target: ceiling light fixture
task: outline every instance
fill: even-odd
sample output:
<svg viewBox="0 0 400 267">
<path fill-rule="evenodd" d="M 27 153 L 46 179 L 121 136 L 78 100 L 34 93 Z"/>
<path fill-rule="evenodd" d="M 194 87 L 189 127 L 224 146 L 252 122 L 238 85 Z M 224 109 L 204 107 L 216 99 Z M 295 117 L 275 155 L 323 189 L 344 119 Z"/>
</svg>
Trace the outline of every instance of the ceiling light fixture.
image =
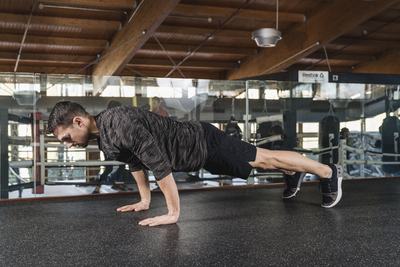
<svg viewBox="0 0 400 267">
<path fill-rule="evenodd" d="M 275 46 L 278 41 L 278 40 L 282 39 L 282 34 L 278 29 L 278 12 L 279 0 L 277 0 L 276 22 L 276 29 L 270 28 L 263 28 L 256 30 L 252 32 L 252 39 L 256 41 L 257 45 L 260 47 L 275 47 Z"/>
</svg>

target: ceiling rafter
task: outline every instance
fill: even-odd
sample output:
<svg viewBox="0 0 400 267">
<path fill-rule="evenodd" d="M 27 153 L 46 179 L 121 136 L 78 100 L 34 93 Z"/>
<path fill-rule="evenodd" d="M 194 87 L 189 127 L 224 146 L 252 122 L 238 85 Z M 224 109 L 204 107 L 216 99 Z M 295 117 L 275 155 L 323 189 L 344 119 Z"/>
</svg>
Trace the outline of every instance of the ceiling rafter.
<svg viewBox="0 0 400 267">
<path fill-rule="evenodd" d="M 279 28 L 283 33 L 283 38 L 273 49 L 259 48 L 251 38 L 251 34 L 254 29 L 273 26 L 276 18 L 274 1 L 254 1 L 243 10 L 222 29 L 215 33 L 212 40 L 208 40 L 191 58 L 182 64 L 183 73 L 189 72 L 191 76 L 206 77 L 232 78 L 233 73 L 255 76 L 271 68 L 270 72 L 290 70 L 303 70 L 312 66 L 311 70 L 327 70 L 328 64 L 322 45 L 326 47 L 332 71 L 353 71 L 369 73 L 386 71 L 393 73 L 397 67 L 391 63 L 398 55 L 391 50 L 400 48 L 400 0 L 393 0 L 390 5 L 389 0 L 361 1 L 329 0 L 301 1 L 281 0 L 280 5 L 282 10 L 279 14 Z M 118 46 L 107 48 L 109 44 L 118 39 L 128 41 L 138 35 L 138 40 L 127 43 L 134 50 L 118 54 L 113 52 L 112 57 L 118 55 L 124 75 L 138 75 L 122 67 L 125 65 L 147 75 L 166 75 L 166 70 L 172 68 L 172 63 L 152 35 L 142 36 L 139 31 L 134 35 L 133 28 L 154 29 L 154 37 L 158 38 L 175 63 L 181 61 L 218 27 L 218 23 L 231 15 L 243 1 L 217 0 L 183 0 L 165 14 L 165 9 L 158 8 L 160 3 L 154 3 L 154 9 L 140 7 L 135 17 L 144 11 L 140 21 L 136 21 L 130 32 L 121 35 L 121 25 L 127 24 L 126 20 L 142 0 L 44 0 L 36 1 L 36 5 L 44 4 L 44 8 L 35 7 L 33 17 L 37 24 L 31 25 L 22 51 L 19 71 L 54 73 L 61 73 L 65 70 L 70 74 L 85 66 L 88 68 L 79 73 L 91 75 L 96 66 L 89 66 L 100 55 L 105 56 Z M 0 1 L 0 64 L 5 71 L 12 72 L 29 14 L 29 4 L 33 1 Z M 150 19 L 156 21 L 160 15 L 167 20 L 143 26 L 144 21 Z M 303 55 L 295 55 L 313 45 Z M 125 12 L 126 16 L 107 11 Z M 174 72 L 171 77 L 178 77 L 182 74 Z M 321 46 L 314 46 L 317 41 L 321 41 Z M 386 61 L 392 69 L 386 68 Z M 302 23 L 306 14 L 307 21 Z M 123 35 L 130 36 L 125 39 Z"/>
<path fill-rule="evenodd" d="M 164 33 L 179 34 L 193 36 L 208 36 L 216 29 L 210 28 L 184 27 L 185 26 L 174 26 L 162 25 L 157 29 L 156 33 Z M 214 38 L 223 37 L 246 39 L 252 38 L 251 37 L 251 31 L 245 31 L 233 30 L 221 29 L 221 30 L 216 33 L 215 32 Z"/>
<path fill-rule="evenodd" d="M 381 11 L 389 7 L 399 1 L 395 0 L 367 1 L 355 2 L 344 0 L 338 0 L 334 2 L 324 4 L 318 11 L 309 16 L 306 23 L 296 25 L 290 29 L 283 33 L 283 38 L 274 49 L 264 49 L 255 57 L 249 58 L 243 62 L 238 70 L 233 70 L 227 75 L 227 79 L 239 79 L 253 77 L 257 76 L 262 73 L 264 74 L 273 73 L 286 68 L 294 63 L 298 58 L 305 57 L 320 48 L 314 45 L 318 42 L 322 45 L 328 43 L 337 38 L 344 33 L 350 28 L 357 26 Z M 300 54 L 298 53 L 308 48 L 311 48 Z M 284 61 L 290 58 L 292 58 L 288 61 Z"/>
<path fill-rule="evenodd" d="M 257 49 L 239 48 L 226 47 L 218 46 L 220 47 L 210 46 L 202 46 L 196 53 L 214 54 L 227 55 L 235 55 L 246 56 L 255 55 Z M 194 50 L 198 46 L 192 45 L 183 45 L 167 44 L 163 44 L 163 47 L 169 52 L 175 52 L 188 53 Z M 159 51 L 163 51 L 159 45 L 155 43 L 146 43 L 140 50 Z"/>
<path fill-rule="evenodd" d="M 75 28 L 94 29 L 115 30 L 119 29 L 121 25 L 120 21 L 97 20 L 89 19 L 65 18 L 61 17 L 33 16 L 30 25 L 44 25 L 48 26 L 69 27 Z M 10 14 L 6 13 L 0 13 L 0 22 L 20 24 L 25 24 L 28 20 L 29 15 Z"/>
<path fill-rule="evenodd" d="M 93 56 L 73 55 L 48 54 L 40 53 L 42 54 L 34 53 L 23 53 L 20 58 L 20 62 L 38 62 L 36 63 L 44 62 L 67 63 L 73 63 L 86 64 L 91 61 L 95 59 Z M 0 62 L 14 60 L 16 60 L 18 53 L 8 52 L 0 52 Z"/>
<path fill-rule="evenodd" d="M 185 71 L 185 73 L 184 74 L 186 78 L 203 79 L 208 79 L 219 80 L 223 79 L 222 75 L 218 72 L 214 71 L 209 72 L 199 71 Z M 133 70 L 139 71 L 141 73 L 147 76 L 148 77 L 165 77 L 165 75 L 170 71 L 168 70 L 152 70 L 138 69 L 134 68 Z M 143 76 L 128 69 L 124 69 L 121 73 L 121 76 L 132 76 L 143 77 Z M 181 74 L 176 69 L 169 78 L 183 78 Z"/>
<path fill-rule="evenodd" d="M 352 61 L 362 61 L 373 62 L 377 59 L 375 58 L 377 57 L 369 55 L 353 54 L 338 54 L 331 57 L 330 56 L 328 52 L 328 59 L 331 60 L 331 59 L 335 60 Z M 326 57 L 325 53 L 321 52 L 316 52 L 311 54 L 306 57 L 308 59 L 322 59 L 326 58 Z"/>
<path fill-rule="evenodd" d="M 228 69 L 235 68 L 237 64 L 229 62 L 213 61 L 194 61 L 193 60 L 185 62 L 179 67 L 183 69 L 185 68 L 208 69 Z M 172 64 L 170 60 L 159 59 L 155 59 L 137 58 L 135 57 L 126 65 L 131 67 L 140 66 L 161 67 L 168 66 L 169 70 L 172 66 Z"/>
<path fill-rule="evenodd" d="M 358 73 L 362 73 L 385 74 L 400 74 L 400 64 L 399 66 L 400 58 L 400 54 L 399 49 L 391 49 L 385 51 L 385 53 L 380 56 L 375 62 L 363 62 L 358 64 L 354 66 L 353 72 Z"/>
<path fill-rule="evenodd" d="M 233 8 L 219 7 L 198 5 L 178 4 L 171 14 L 180 14 L 184 13 L 189 14 L 194 13 L 192 14 L 207 16 L 229 16 L 234 13 L 237 9 Z M 275 21 L 276 19 L 276 12 L 244 9 L 239 12 L 235 17 L 240 18 L 255 20 L 255 19 Z M 290 22 L 301 23 L 306 21 L 306 16 L 303 14 L 291 13 L 279 12 L 279 21 L 286 22 Z"/>
<path fill-rule="evenodd" d="M 359 29 L 363 30 L 372 31 L 386 24 L 388 22 L 378 21 L 367 21 L 356 27 Z M 379 30 L 377 33 L 381 33 L 390 34 L 400 35 L 400 23 L 393 22 Z"/>
<path fill-rule="evenodd" d="M 45 4 L 50 4 L 67 5 L 72 6 L 70 5 L 87 6 L 91 6 L 107 8 L 129 9 L 133 9 L 135 6 L 135 0 L 117 0 L 119 1 L 111 0 L 100 0 L 102 1 L 96 0 L 46 0 L 42 2 Z"/>
<path fill-rule="evenodd" d="M 340 37 L 331 42 L 331 44 L 336 45 L 346 45 L 351 44 L 351 46 L 362 47 L 379 47 L 387 49 L 388 48 L 396 48 L 400 47 L 400 41 L 394 41 L 378 40 L 367 38 L 363 39 L 357 38 L 348 38 Z"/>
<path fill-rule="evenodd" d="M 94 65 L 93 75 L 98 76 L 109 76 L 118 75 L 126 65 L 153 34 L 172 10 L 178 4 L 179 0 L 166 0 L 162 1 L 154 0 L 145 0 L 139 10 L 130 22 L 124 25 L 121 31 L 117 32 L 111 42 L 110 47 L 102 52 L 102 56 L 112 52 L 114 55 L 106 57 L 95 66 Z M 102 92 L 94 90 L 93 94 L 95 95 Z M 144 30 L 147 31 L 142 36 L 137 38 Z"/>
<path fill-rule="evenodd" d="M 25 40 L 24 44 L 37 44 L 45 46 L 52 46 L 56 45 L 61 46 L 83 47 L 104 48 L 107 46 L 108 42 L 107 40 L 88 39 L 70 38 L 50 37 L 32 36 L 28 35 Z M 0 43 L 20 43 L 22 39 L 22 35 L 0 34 Z"/>
</svg>

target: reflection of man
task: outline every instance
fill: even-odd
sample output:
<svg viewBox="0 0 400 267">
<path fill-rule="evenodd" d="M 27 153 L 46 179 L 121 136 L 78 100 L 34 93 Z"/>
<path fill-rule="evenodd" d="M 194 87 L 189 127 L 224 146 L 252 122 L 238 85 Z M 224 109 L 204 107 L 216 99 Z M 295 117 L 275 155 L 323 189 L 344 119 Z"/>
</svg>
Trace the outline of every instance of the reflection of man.
<svg viewBox="0 0 400 267">
<path fill-rule="evenodd" d="M 281 125 L 276 124 L 268 130 L 269 134 L 272 136 L 278 135 L 283 136 L 284 133 L 283 128 Z M 283 141 L 281 140 L 279 141 L 275 141 L 271 142 L 270 147 L 271 145 L 270 149 L 275 150 L 282 150 L 283 146 Z"/>
<path fill-rule="evenodd" d="M 100 190 L 101 184 L 107 181 L 108 175 L 112 173 L 114 166 L 110 165 L 105 165 L 105 169 L 101 175 L 97 185 L 92 193 L 92 194 L 96 194 L 100 193 Z M 107 103 L 106 110 L 117 107 L 122 106 L 122 104 L 118 101 L 115 100 L 111 100 Z M 119 178 L 123 176 L 125 168 L 125 165 L 119 165 L 117 170 L 116 173 L 116 177 Z M 124 191 L 124 189 L 122 185 L 117 185 L 113 184 L 112 189 L 119 191 Z M 108 161 L 113 160 L 110 158 L 106 157 L 105 160 Z"/>
<path fill-rule="evenodd" d="M 161 105 L 161 99 L 157 97 L 153 97 L 152 102 L 152 112 L 157 113 L 155 114 L 162 115 L 168 117 L 170 117 L 169 116 L 168 112 L 160 107 Z"/>
<path fill-rule="evenodd" d="M 341 129 L 340 135 L 340 139 L 346 139 L 346 144 L 349 146 L 353 146 L 354 140 L 354 138 L 350 137 L 350 133 L 348 128 L 345 127 Z"/>
<path fill-rule="evenodd" d="M 345 127 L 341 129 L 340 134 L 340 139 L 345 139 L 346 141 L 346 145 L 349 146 L 353 146 L 354 140 L 354 138 L 350 137 L 350 132 L 348 128 Z M 355 169 L 352 165 L 347 164 L 347 170 L 348 172 Z M 346 154 L 347 159 L 350 159 L 350 151 L 347 151 Z"/>
</svg>

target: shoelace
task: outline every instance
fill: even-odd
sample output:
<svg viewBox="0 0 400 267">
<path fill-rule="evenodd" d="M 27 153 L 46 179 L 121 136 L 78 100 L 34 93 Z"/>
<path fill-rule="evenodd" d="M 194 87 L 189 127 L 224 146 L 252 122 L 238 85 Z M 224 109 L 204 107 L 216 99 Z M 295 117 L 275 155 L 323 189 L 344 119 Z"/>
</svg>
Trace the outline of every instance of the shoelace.
<svg viewBox="0 0 400 267">
<path fill-rule="evenodd" d="M 329 180 L 327 181 L 325 181 L 321 180 L 319 184 L 319 188 L 320 192 L 322 191 L 324 193 L 331 193 L 331 184 Z"/>
</svg>

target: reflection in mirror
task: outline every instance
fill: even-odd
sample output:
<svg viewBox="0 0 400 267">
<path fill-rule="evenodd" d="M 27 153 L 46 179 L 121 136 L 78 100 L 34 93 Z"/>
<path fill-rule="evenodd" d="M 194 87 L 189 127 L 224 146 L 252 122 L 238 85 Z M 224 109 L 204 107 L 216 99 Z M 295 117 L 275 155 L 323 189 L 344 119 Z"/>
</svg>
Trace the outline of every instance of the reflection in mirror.
<svg viewBox="0 0 400 267">
<path fill-rule="evenodd" d="M 211 123 L 226 133 L 263 148 L 274 150 L 293 150 L 307 157 L 327 163 L 341 163 L 345 170 L 345 178 L 399 176 L 398 164 L 400 145 L 398 138 L 400 130 L 398 111 L 400 104 L 400 86 L 394 85 L 335 83 L 305 83 L 262 80 L 234 81 L 158 78 L 118 77 L 97 77 L 73 75 L 17 74 L 2 73 L 0 77 L 1 126 L 8 130 L 1 132 L 1 148 L 7 147 L 1 155 L 1 172 L 1 199 L 114 193 L 137 191 L 137 186 L 125 163 L 108 160 L 100 150 L 95 139 L 85 148 L 69 148 L 53 136 L 45 134 L 48 117 L 53 106 L 61 100 L 70 100 L 81 104 L 90 114 L 97 115 L 106 109 L 111 102 L 142 108 L 181 121 L 203 121 Z M 254 169 L 250 179 L 246 180 L 234 177 L 213 175 L 203 169 L 197 172 L 175 172 L 173 176 L 179 188 L 201 188 L 282 182 L 282 173 L 275 171 L 265 171 Z M 153 173 L 149 172 L 151 190 L 158 190 Z M 305 180 L 313 180 L 317 177 L 306 175 Z"/>
</svg>

